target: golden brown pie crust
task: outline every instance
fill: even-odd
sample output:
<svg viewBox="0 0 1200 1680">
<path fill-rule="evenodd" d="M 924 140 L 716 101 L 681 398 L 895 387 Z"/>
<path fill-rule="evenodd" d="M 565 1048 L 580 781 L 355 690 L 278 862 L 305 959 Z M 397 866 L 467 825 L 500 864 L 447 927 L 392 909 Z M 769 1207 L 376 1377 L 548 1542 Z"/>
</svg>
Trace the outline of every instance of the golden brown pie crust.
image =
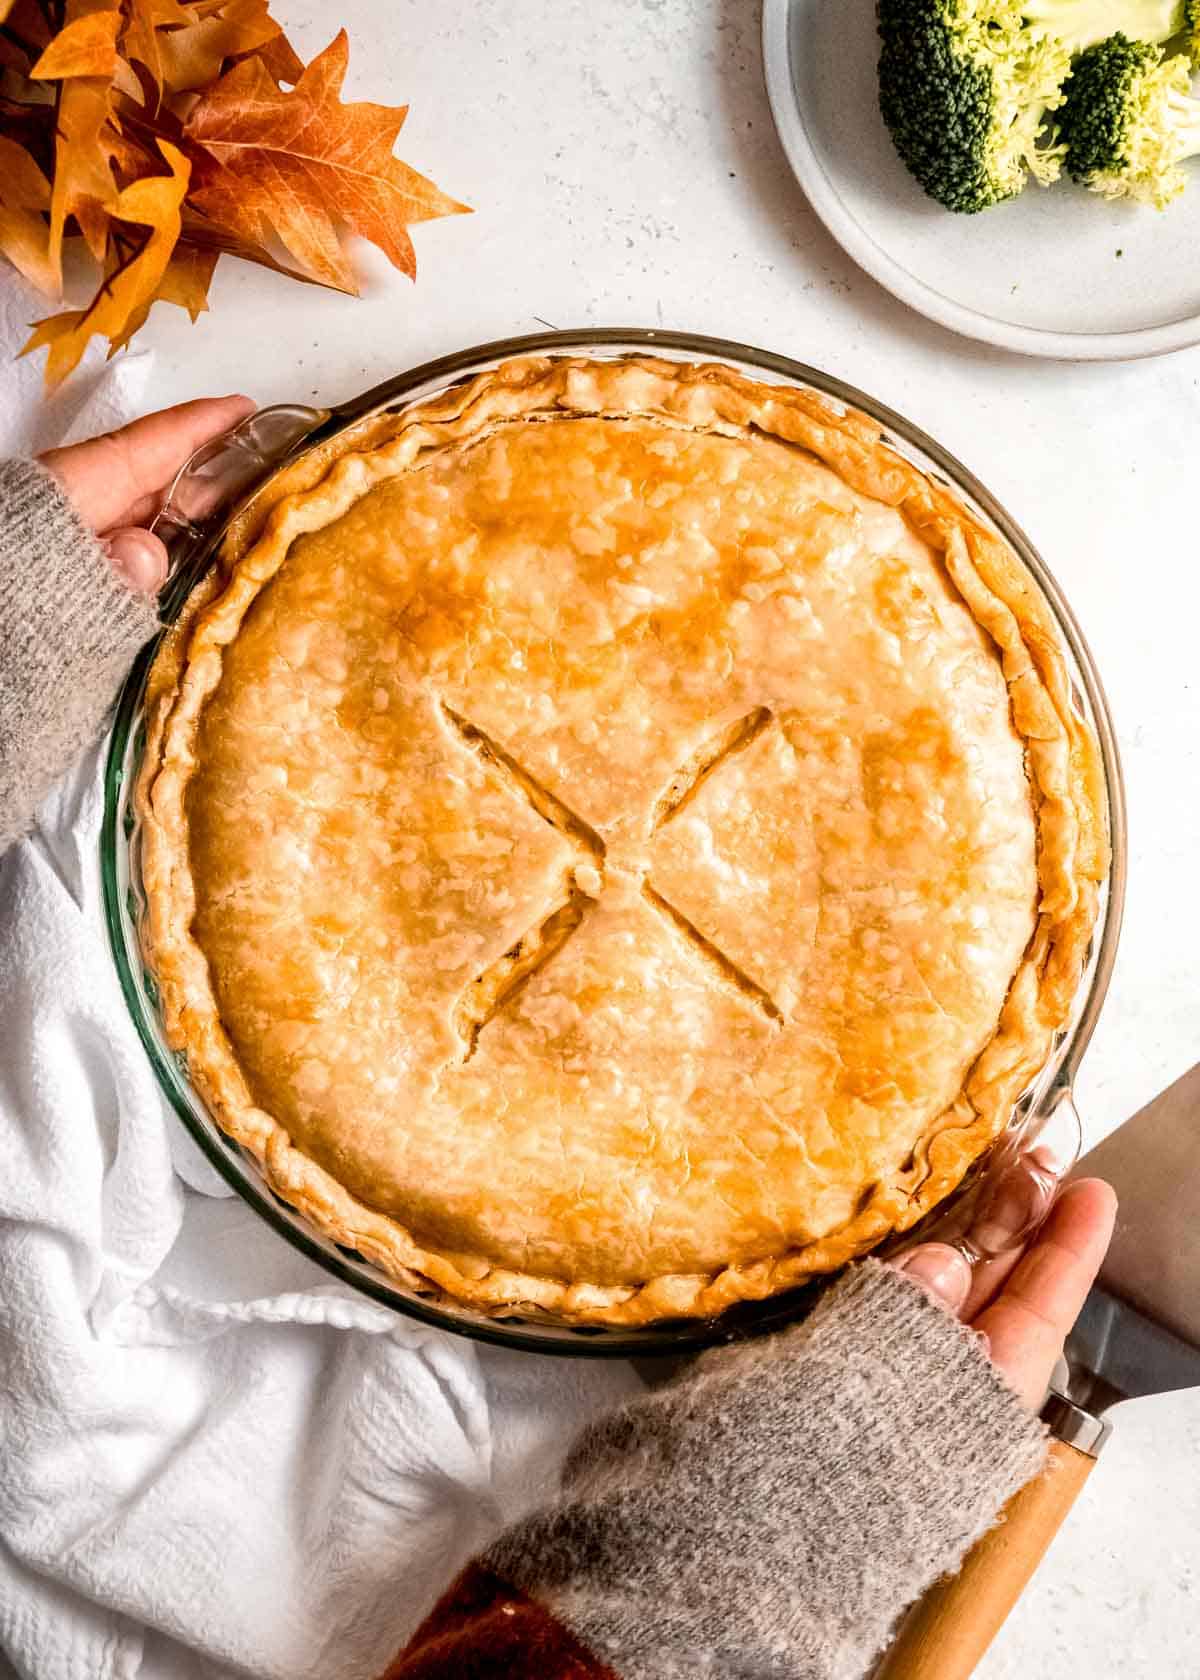
<svg viewBox="0 0 1200 1680">
<path fill-rule="evenodd" d="M 868 420 L 805 391 L 754 383 L 721 366 L 527 357 L 396 416 L 376 416 L 278 477 L 243 517 L 154 663 L 138 803 L 147 915 L 144 935 L 170 1038 L 222 1129 L 256 1155 L 273 1187 L 326 1234 L 405 1280 L 491 1312 L 536 1311 L 579 1322 L 631 1325 L 720 1311 L 828 1271 L 920 1219 L 998 1135 L 1072 1009 L 1109 860 L 1097 743 L 1074 709 L 1054 617 L 1016 556 L 944 489 L 893 452 Z"/>
</svg>

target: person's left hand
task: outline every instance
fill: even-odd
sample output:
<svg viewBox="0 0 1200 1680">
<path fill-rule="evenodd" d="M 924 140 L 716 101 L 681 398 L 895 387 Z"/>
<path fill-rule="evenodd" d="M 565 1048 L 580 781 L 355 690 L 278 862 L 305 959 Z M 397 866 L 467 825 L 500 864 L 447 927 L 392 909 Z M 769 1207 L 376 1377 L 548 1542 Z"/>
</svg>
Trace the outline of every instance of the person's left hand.
<svg viewBox="0 0 1200 1680">
<path fill-rule="evenodd" d="M 155 594 L 167 577 L 167 553 L 161 540 L 142 527 L 156 512 L 175 474 L 193 452 L 252 413 L 256 405 L 247 397 L 235 395 L 223 398 L 194 400 L 147 416 L 115 431 L 77 445 L 47 451 L 40 461 L 56 477 L 85 523 L 104 540 L 114 572 L 133 590 Z"/>
</svg>

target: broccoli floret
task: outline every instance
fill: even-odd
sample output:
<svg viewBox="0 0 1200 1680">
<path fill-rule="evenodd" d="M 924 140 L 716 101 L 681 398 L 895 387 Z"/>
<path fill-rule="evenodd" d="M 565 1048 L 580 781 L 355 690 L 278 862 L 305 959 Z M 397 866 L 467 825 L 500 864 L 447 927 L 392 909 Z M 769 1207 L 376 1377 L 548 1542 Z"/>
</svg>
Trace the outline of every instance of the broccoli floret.
<svg viewBox="0 0 1200 1680">
<path fill-rule="evenodd" d="M 1164 56 L 1160 47 L 1117 34 L 1080 55 L 1064 88 L 1065 100 L 1058 115 L 1059 136 L 1071 176 L 1107 198 L 1132 198 L 1163 208 L 1185 189 L 1186 177 L 1179 163 L 1200 152 L 1200 100 L 1192 96 L 1186 59 Z"/>
<path fill-rule="evenodd" d="M 1073 54 L 1120 29 L 1132 38 L 1160 40 L 1181 32 L 1193 12 L 1200 45 L 1200 0 L 878 0 L 880 109 L 901 159 L 928 194 L 951 210 L 973 213 L 1020 193 L 1030 173 L 1045 185 L 1058 177 L 1062 148 L 1038 144 L 1047 114 L 1058 108 Z"/>
<path fill-rule="evenodd" d="M 1055 97 L 1071 66 L 1068 50 L 1030 53 L 1019 4 L 983 7 L 974 0 L 878 0 L 878 22 L 881 45 L 879 79 L 881 113 L 902 161 L 929 195 L 952 211 L 976 212 L 1021 192 L 1045 106 Z"/>
</svg>

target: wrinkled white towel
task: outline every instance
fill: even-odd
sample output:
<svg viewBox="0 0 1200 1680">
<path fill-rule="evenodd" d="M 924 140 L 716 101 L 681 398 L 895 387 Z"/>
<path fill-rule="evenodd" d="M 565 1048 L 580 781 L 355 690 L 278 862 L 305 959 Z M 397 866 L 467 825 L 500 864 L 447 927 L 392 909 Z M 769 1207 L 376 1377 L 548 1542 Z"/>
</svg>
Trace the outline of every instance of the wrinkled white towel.
<svg viewBox="0 0 1200 1680">
<path fill-rule="evenodd" d="M 249 1675 L 294 1680 L 366 1680 L 386 1662 L 474 1548 L 530 1503 L 553 1476 L 571 1435 L 596 1410 L 641 1386 L 626 1363 L 553 1359 L 487 1348 L 423 1328 L 355 1295 L 294 1251 L 224 1187 L 164 1105 L 120 996 L 101 918 L 98 860 L 102 751 L 96 750 L 47 802 L 36 833 L 0 861 L 0 1649 L 23 1680 L 187 1680 Z M 70 414 L 76 436 L 121 417 L 146 368 L 119 357 L 123 386 L 102 382 L 87 410 Z M 7 442 L 51 442 L 44 420 L 15 422 L 10 409 Z"/>
<path fill-rule="evenodd" d="M 44 353 L 18 358 L 18 352 L 28 338 L 33 321 L 54 313 L 57 306 L 34 291 L 5 267 L 0 273 L 0 370 L 4 399 L 0 406 L 0 456 L 20 456 L 90 436 L 120 424 L 143 410 L 143 394 L 153 366 L 153 357 L 146 351 L 124 351 L 111 362 L 105 360 L 103 339 L 92 339 L 76 372 L 51 396 L 43 394 Z"/>
</svg>

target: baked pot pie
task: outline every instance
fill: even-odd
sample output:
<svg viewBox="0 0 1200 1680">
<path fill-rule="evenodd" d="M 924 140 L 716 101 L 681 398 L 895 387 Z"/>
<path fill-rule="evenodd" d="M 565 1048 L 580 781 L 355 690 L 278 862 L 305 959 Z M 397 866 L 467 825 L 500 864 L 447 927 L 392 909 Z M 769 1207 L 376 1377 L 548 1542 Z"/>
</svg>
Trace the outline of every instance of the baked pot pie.
<svg viewBox="0 0 1200 1680">
<path fill-rule="evenodd" d="M 1001 1133 L 1071 1013 L 1109 860 L 1098 745 L 1075 709 L 1054 617 L 1016 555 L 948 490 L 897 455 L 868 420 L 805 390 L 757 383 L 721 365 L 531 357 L 508 362 L 414 408 L 373 417 L 287 470 L 244 516 L 157 655 L 147 691 L 147 747 L 136 790 L 147 911 L 142 934 L 169 1039 L 220 1127 L 255 1156 L 274 1190 L 324 1233 L 405 1281 L 485 1311 L 615 1326 L 710 1315 L 833 1270 L 929 1212 Z"/>
</svg>

